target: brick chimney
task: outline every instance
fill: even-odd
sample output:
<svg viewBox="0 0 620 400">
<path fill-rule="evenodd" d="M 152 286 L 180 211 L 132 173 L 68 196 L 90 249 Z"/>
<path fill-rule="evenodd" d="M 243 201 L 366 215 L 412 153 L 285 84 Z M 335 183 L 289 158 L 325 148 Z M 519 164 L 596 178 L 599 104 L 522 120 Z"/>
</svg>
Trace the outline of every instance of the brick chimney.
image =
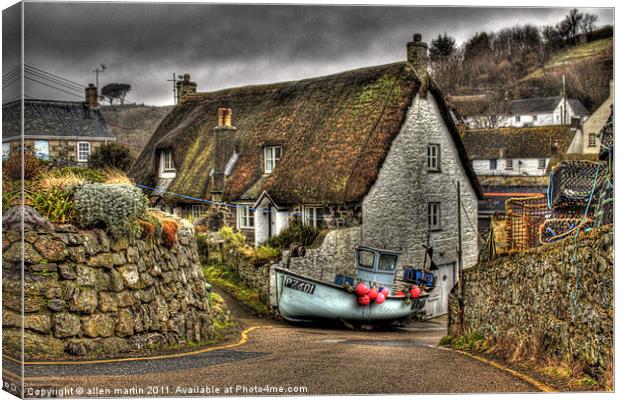
<svg viewBox="0 0 620 400">
<path fill-rule="evenodd" d="M 413 36 L 413 41 L 407 43 L 407 60 L 414 68 L 420 78 L 424 81 L 428 74 L 428 66 L 429 62 L 428 53 L 428 44 L 422 41 L 422 35 L 419 33 L 415 33 Z"/>
<path fill-rule="evenodd" d="M 98 100 L 98 93 L 97 88 L 94 84 L 90 83 L 89 83 L 88 87 L 85 88 L 85 102 L 88 106 L 88 107 L 92 109 L 96 109 L 99 107 Z"/>
<path fill-rule="evenodd" d="M 227 107 L 219 107 L 217 111 L 217 124 L 214 128 L 214 133 L 215 145 L 213 151 L 213 163 L 211 177 L 211 196 L 213 201 L 221 201 L 225 182 L 225 170 L 228 163 L 235 152 L 237 144 L 236 135 L 235 136 L 236 128 L 232 124 L 232 109 Z"/>
<path fill-rule="evenodd" d="M 182 78 L 182 79 L 176 82 L 176 88 L 177 104 L 181 102 L 182 97 L 188 94 L 192 93 L 196 93 L 197 83 L 190 81 L 190 74 L 185 73 Z"/>
</svg>

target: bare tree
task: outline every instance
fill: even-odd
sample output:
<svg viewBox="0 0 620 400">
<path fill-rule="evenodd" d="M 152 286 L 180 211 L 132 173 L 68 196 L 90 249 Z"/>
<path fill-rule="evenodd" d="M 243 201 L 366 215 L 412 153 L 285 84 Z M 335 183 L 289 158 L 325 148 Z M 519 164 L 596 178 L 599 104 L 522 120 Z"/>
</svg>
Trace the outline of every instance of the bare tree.
<svg viewBox="0 0 620 400">
<path fill-rule="evenodd" d="M 575 8 L 570 10 L 563 20 L 559 24 L 558 29 L 567 42 L 572 43 L 576 43 L 576 38 L 581 22 L 584 18 L 583 13 L 580 12 Z"/>
<path fill-rule="evenodd" d="M 579 26 L 582 32 L 586 34 L 589 34 L 596 29 L 597 26 L 598 16 L 593 14 L 587 13 L 586 13 L 581 21 Z"/>
</svg>

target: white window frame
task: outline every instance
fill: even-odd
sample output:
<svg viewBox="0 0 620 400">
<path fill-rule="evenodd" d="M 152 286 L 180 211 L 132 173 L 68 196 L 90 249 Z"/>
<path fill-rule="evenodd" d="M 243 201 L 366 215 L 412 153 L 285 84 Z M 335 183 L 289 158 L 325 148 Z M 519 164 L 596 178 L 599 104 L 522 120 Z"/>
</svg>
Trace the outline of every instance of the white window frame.
<svg viewBox="0 0 620 400">
<path fill-rule="evenodd" d="M 589 133 L 588 138 L 588 147 L 596 147 L 596 134 L 594 133 Z"/>
<path fill-rule="evenodd" d="M 9 157 L 11 148 L 10 143 L 6 142 L 8 143 L 3 143 L 3 149 L 2 158 L 3 160 L 7 160 Z"/>
<path fill-rule="evenodd" d="M 441 160 L 440 153 L 440 148 L 441 150 L 440 144 L 434 143 L 429 143 L 427 146 L 427 171 L 433 172 L 437 172 L 441 170 L 441 166 L 440 164 Z"/>
<path fill-rule="evenodd" d="M 264 149 L 264 170 L 265 174 L 269 174 L 273 172 L 282 155 L 282 146 L 265 146 Z"/>
<path fill-rule="evenodd" d="M 77 162 L 88 162 L 89 159 L 92 151 L 92 147 L 90 142 L 81 141 L 76 143 L 76 158 Z M 87 145 L 88 149 L 87 151 L 81 151 L 80 149 L 80 145 Z M 86 153 L 86 158 L 82 157 L 82 153 Z"/>
<path fill-rule="evenodd" d="M 206 214 L 206 206 L 203 204 L 193 204 L 192 203 L 190 213 L 191 211 L 191 216 L 194 218 L 199 218 Z"/>
<path fill-rule="evenodd" d="M 250 205 L 238 205 L 237 210 L 237 225 L 239 229 L 255 229 L 255 212 L 251 209 Z"/>
<path fill-rule="evenodd" d="M 324 212 L 323 217 L 319 218 L 319 210 L 324 208 L 320 206 L 303 206 L 302 215 L 303 213 L 303 219 L 304 223 L 312 226 L 315 228 L 320 228 L 320 221 L 324 221 Z"/>
<path fill-rule="evenodd" d="M 428 226 L 430 230 L 437 230 L 441 229 L 441 202 L 429 202 L 427 206 L 427 218 Z"/>
<path fill-rule="evenodd" d="M 539 159 L 538 162 L 538 168 L 542 170 L 546 169 L 546 159 Z"/>
<path fill-rule="evenodd" d="M 170 149 L 165 149 L 161 151 L 161 172 L 164 173 L 175 172 L 176 170 L 174 163 L 174 161 L 172 155 L 172 150 Z"/>
<path fill-rule="evenodd" d="M 505 169 L 508 170 L 513 170 L 514 168 L 514 163 L 512 159 L 507 159 L 506 161 L 506 165 Z"/>
</svg>

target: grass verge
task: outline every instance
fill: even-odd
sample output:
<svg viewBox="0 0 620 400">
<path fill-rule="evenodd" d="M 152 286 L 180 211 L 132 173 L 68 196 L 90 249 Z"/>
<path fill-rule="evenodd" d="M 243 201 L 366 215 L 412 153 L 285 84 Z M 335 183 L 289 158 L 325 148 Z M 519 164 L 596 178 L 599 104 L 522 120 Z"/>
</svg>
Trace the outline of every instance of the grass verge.
<svg viewBox="0 0 620 400">
<path fill-rule="evenodd" d="M 268 307 L 260 301 L 259 290 L 249 288 L 231 268 L 223 265 L 210 264 L 203 267 L 203 272 L 206 280 L 211 283 L 225 290 L 241 303 L 245 305 L 258 315 L 268 315 L 269 311 Z"/>
</svg>

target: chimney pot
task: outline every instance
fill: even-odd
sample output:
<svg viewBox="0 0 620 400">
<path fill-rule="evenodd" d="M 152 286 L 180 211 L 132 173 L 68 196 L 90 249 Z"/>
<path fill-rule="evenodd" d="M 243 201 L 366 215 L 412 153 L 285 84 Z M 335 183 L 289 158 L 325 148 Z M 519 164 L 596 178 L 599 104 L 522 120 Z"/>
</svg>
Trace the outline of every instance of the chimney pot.
<svg viewBox="0 0 620 400">
<path fill-rule="evenodd" d="M 419 33 L 415 33 L 413 36 L 413 41 L 416 42 L 421 42 L 422 40 L 422 35 Z"/>
</svg>

